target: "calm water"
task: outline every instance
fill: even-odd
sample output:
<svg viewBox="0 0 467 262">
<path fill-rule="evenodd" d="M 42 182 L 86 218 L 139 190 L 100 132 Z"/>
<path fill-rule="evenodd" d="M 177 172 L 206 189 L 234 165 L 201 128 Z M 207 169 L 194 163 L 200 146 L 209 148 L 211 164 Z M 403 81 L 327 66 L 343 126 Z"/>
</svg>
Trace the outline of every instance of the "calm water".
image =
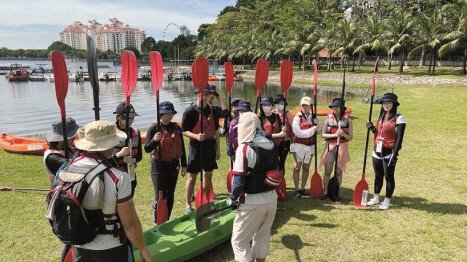
<svg viewBox="0 0 467 262">
<path fill-rule="evenodd" d="M 59 108 L 56 101 L 54 83 L 46 82 L 9 82 L 4 76 L 0 76 L 0 82 L 1 100 L 3 104 L 0 108 L 0 132 L 18 135 L 42 135 L 49 132 L 51 121 L 60 118 Z M 75 118 L 78 124 L 82 125 L 94 120 L 92 89 L 90 82 L 78 83 L 70 82 L 65 104 L 67 116 Z M 156 105 L 154 92 L 150 82 L 138 82 L 136 87 L 131 97 L 131 101 L 140 117 L 136 118 L 134 125 L 137 128 L 148 128 L 155 119 Z M 160 102 L 167 100 L 173 102 L 178 113 L 175 117 L 175 121 L 180 121 L 184 110 L 194 101 L 195 97 L 193 93 L 194 89 L 191 81 L 177 81 L 173 82 L 164 82 L 160 92 Z M 100 113 L 101 119 L 115 121 L 113 113 L 118 103 L 124 100 L 121 86 L 121 82 L 100 82 Z M 246 98 L 254 104 L 256 93 L 254 82 L 235 82 L 232 93 L 234 97 Z M 289 105 L 298 105 L 300 98 L 306 94 L 310 95 L 312 91 L 290 87 L 288 97 Z M 324 92 L 320 92 L 318 96 L 318 103 L 320 107 L 328 104 L 331 99 L 339 94 Z M 279 86 L 266 86 L 262 94 L 273 96 L 281 92 Z M 223 82 L 213 82 L 217 87 L 227 106 L 227 93 Z"/>
</svg>

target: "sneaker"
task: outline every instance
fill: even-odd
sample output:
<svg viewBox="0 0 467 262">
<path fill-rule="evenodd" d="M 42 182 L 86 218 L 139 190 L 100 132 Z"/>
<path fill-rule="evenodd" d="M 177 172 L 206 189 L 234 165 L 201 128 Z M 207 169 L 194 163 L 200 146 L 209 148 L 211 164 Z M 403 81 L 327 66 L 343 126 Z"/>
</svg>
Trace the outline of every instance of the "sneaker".
<svg viewBox="0 0 467 262">
<path fill-rule="evenodd" d="M 367 206 L 371 206 L 376 205 L 380 203 L 379 198 L 380 197 L 376 195 L 374 196 L 367 202 Z"/>
<path fill-rule="evenodd" d="M 390 198 L 385 198 L 379 207 L 379 209 L 383 210 L 387 210 L 390 206 Z"/>
<path fill-rule="evenodd" d="M 186 215 L 192 212 L 194 210 L 191 208 L 185 208 L 184 213 Z"/>
<path fill-rule="evenodd" d="M 326 200 L 327 198 L 327 194 L 322 194 L 320 198 L 320 200 Z"/>
<path fill-rule="evenodd" d="M 299 190 L 295 190 L 295 196 L 296 198 L 300 198 L 302 195 L 301 196 L 301 191 Z"/>
<path fill-rule="evenodd" d="M 305 189 L 301 189 L 300 192 L 301 196 L 307 196 Z"/>
</svg>

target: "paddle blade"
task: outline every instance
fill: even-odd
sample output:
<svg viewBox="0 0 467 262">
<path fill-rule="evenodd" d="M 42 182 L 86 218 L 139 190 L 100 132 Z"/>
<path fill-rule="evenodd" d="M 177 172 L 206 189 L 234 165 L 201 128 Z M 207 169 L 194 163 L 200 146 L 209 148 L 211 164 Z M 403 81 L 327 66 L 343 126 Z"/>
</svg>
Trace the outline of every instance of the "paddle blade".
<svg viewBox="0 0 467 262">
<path fill-rule="evenodd" d="M 232 170 L 230 170 L 227 172 L 226 179 L 227 189 L 229 193 L 231 193 L 232 187 L 232 178 L 233 180 Z"/>
<path fill-rule="evenodd" d="M 281 62 L 280 67 L 280 81 L 282 90 L 284 94 L 285 97 L 292 82 L 293 74 L 293 65 L 292 61 L 288 60 L 285 60 Z"/>
<path fill-rule="evenodd" d="M 320 198 L 323 192 L 323 185 L 322 180 L 320 176 L 317 171 L 315 171 L 312 176 L 310 182 L 310 197 L 313 198 Z"/>
<path fill-rule="evenodd" d="M 158 195 L 157 210 L 157 214 L 156 221 L 157 225 L 159 225 L 167 221 L 168 219 L 168 211 L 167 204 L 163 196 L 163 192 L 161 191 L 159 191 Z"/>
<path fill-rule="evenodd" d="M 191 75 L 195 74 L 196 80 L 197 81 L 193 81 L 193 82 L 195 86 L 199 91 L 201 94 L 204 90 L 204 89 L 208 83 L 209 74 L 209 70 L 208 63 L 207 59 L 203 57 L 200 57 L 195 60 L 194 65 L 194 73 Z M 192 69 L 193 71 L 193 66 Z"/>
<path fill-rule="evenodd" d="M 334 175 L 329 181 L 327 194 L 330 200 L 336 202 L 340 200 L 339 195 L 339 185 L 338 181 L 337 176 Z"/>
<path fill-rule="evenodd" d="M 379 57 L 377 57 L 376 61 L 375 61 L 373 74 L 372 78 L 371 87 L 371 95 L 374 96 L 375 92 L 376 83 L 375 85 L 376 78 L 376 74 L 378 66 L 378 61 Z"/>
<path fill-rule="evenodd" d="M 135 88 L 137 80 L 137 62 L 135 54 L 131 51 L 127 50 L 123 50 L 121 54 L 122 70 L 122 89 L 125 96 L 126 97 L 132 96 L 131 95 Z"/>
<path fill-rule="evenodd" d="M 315 97 L 317 94 L 317 89 L 318 73 L 318 66 L 316 61 L 315 58 L 312 62 L 314 71 L 314 76 L 313 89 L 313 93 Z"/>
<path fill-rule="evenodd" d="M 160 92 L 158 92 L 160 88 L 163 81 L 163 74 L 164 76 L 163 67 L 163 61 L 161 55 L 158 51 L 151 51 L 150 55 L 151 73 L 151 77 L 153 88 L 156 93 L 157 98 L 159 93 Z"/>
<path fill-rule="evenodd" d="M 192 64 L 192 82 L 194 87 L 197 88 L 198 85 L 199 87 L 198 80 L 196 72 L 196 65 L 194 61 Z"/>
<path fill-rule="evenodd" d="M 64 259 L 64 262 L 73 262 L 74 253 L 73 249 L 74 251 L 74 247 L 72 246 L 70 246 L 69 250 L 66 255 Z"/>
<path fill-rule="evenodd" d="M 362 201 L 363 191 L 368 191 L 368 185 L 364 177 L 364 175 L 363 173 L 362 178 L 357 184 L 355 187 L 353 195 L 353 205 L 360 208 L 366 206 L 366 196 L 363 204 Z"/>
<path fill-rule="evenodd" d="M 65 61 L 63 54 L 59 51 L 52 51 L 50 54 L 55 82 L 55 86 L 56 96 L 57 102 L 60 108 L 62 118 L 66 116 L 65 105 L 65 99 L 67 94 L 68 88 L 68 73 Z"/>
<path fill-rule="evenodd" d="M 98 92 L 99 92 L 98 73 L 97 67 L 96 50 L 95 43 L 91 36 L 87 36 L 87 63 L 89 76 L 92 88 Z"/>
<path fill-rule="evenodd" d="M 269 64 L 267 60 L 263 59 L 259 59 L 257 62 L 256 66 L 255 83 L 257 91 L 257 97 L 261 96 L 262 90 L 266 84 L 267 80 L 268 80 L 269 70 Z"/>
<path fill-rule="evenodd" d="M 278 196 L 279 200 L 286 200 L 286 183 L 285 176 L 282 176 L 281 180 L 279 184 L 275 189 Z"/>
<path fill-rule="evenodd" d="M 231 92 L 234 82 L 234 69 L 232 63 L 228 62 L 225 62 L 224 66 L 225 76 L 225 83 L 228 93 L 229 98 L 231 96 Z"/>
<path fill-rule="evenodd" d="M 209 197 L 206 196 L 206 193 L 199 188 L 196 194 L 195 199 L 195 205 L 197 209 L 200 206 L 209 202 L 212 202 L 214 199 L 214 192 L 212 184 L 211 187 Z M 203 193 L 204 195 L 201 194 Z"/>
</svg>

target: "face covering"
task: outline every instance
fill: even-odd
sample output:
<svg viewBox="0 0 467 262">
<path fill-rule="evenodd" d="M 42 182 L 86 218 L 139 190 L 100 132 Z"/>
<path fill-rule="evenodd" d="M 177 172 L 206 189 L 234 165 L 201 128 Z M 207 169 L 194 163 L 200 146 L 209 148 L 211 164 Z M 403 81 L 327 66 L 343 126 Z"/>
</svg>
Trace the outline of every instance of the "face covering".
<svg viewBox="0 0 467 262">
<path fill-rule="evenodd" d="M 263 106 L 263 111 L 266 113 L 270 113 L 272 109 L 272 107 L 270 106 Z"/>
<path fill-rule="evenodd" d="M 277 110 L 282 111 L 284 109 L 284 105 L 282 104 L 276 104 L 275 106 Z"/>
</svg>

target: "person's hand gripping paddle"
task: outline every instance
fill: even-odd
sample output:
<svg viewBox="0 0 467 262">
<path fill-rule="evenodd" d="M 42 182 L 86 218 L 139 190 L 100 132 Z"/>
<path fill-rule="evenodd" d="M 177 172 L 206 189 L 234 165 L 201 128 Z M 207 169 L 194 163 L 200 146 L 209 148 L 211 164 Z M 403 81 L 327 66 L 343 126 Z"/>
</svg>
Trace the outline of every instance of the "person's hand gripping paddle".
<svg viewBox="0 0 467 262">
<path fill-rule="evenodd" d="M 154 90 L 156 98 L 157 116 L 157 120 L 158 128 L 159 132 L 162 132 L 161 125 L 160 126 L 159 99 L 160 97 L 159 92 L 160 88 L 163 81 L 163 61 L 160 53 L 156 51 L 152 51 L 150 54 L 151 76 L 153 90 Z M 158 194 L 156 210 L 157 209 L 156 224 L 160 225 L 168 220 L 168 211 L 167 204 L 165 200 L 164 195 L 162 188 L 161 179 L 162 176 L 159 172 L 157 182 Z M 161 156 L 162 148 L 158 148 L 158 154 L 159 167 L 161 167 Z M 161 147 L 161 143 L 159 140 L 159 147 Z"/>
<path fill-rule="evenodd" d="M 310 183 L 310 197 L 313 198 L 319 198 L 322 194 L 323 188 L 323 184 L 321 176 L 318 173 L 317 150 L 317 142 L 315 142 L 314 155 L 314 172 L 311 178 Z M 314 111 L 316 115 L 317 113 L 317 92 L 318 70 L 318 66 L 316 60 L 312 61 L 314 71 L 313 94 L 313 99 Z M 317 141 L 317 133 L 314 134 L 315 137 L 315 141 Z"/>
<path fill-rule="evenodd" d="M 204 90 L 208 82 L 209 73 L 208 62 L 206 58 L 200 57 L 195 60 L 192 66 L 192 79 L 193 83 L 198 90 L 198 94 L 200 97 L 201 102 L 200 107 L 200 133 L 203 133 L 203 100 Z M 212 206 L 212 202 L 211 202 L 214 198 L 213 186 L 210 187 L 209 195 L 207 195 L 203 187 L 203 168 L 204 170 L 203 161 L 203 143 L 202 140 L 199 144 L 200 148 L 199 150 L 200 154 L 200 161 L 201 171 L 200 178 L 201 184 L 199 189 L 196 194 L 195 199 L 195 204 L 196 208 L 197 208 L 207 203 L 211 203 L 210 205 Z"/>
<path fill-rule="evenodd" d="M 125 97 L 126 110 L 125 123 L 125 133 L 127 134 L 127 138 L 125 142 L 125 146 L 130 146 L 130 157 L 131 159 L 132 148 L 130 127 L 129 126 L 130 101 L 130 97 L 135 88 L 137 80 L 137 62 L 135 54 L 131 51 L 127 50 L 123 50 L 121 54 L 122 70 L 122 87 L 123 93 Z M 127 164 L 129 177 L 134 177 L 135 173 L 133 164 Z"/>
<path fill-rule="evenodd" d="M 293 65 L 292 61 L 288 60 L 283 60 L 280 65 L 280 83 L 284 98 L 285 99 L 284 104 L 284 113 L 283 115 L 284 123 L 282 123 L 283 126 L 287 126 L 287 113 L 286 109 L 288 89 L 290 88 L 292 82 L 293 74 Z M 279 185 L 276 189 L 279 199 L 284 200 L 286 199 L 286 189 L 285 170 L 283 170 L 283 175 Z M 278 153 L 281 154 L 281 159 L 285 159 L 285 152 L 282 147 L 282 150 Z M 285 143 L 284 138 L 282 138 L 282 145 Z"/>
<path fill-rule="evenodd" d="M 224 66 L 225 76 L 225 83 L 228 94 L 229 110 L 230 113 L 232 111 L 231 98 L 232 93 L 232 89 L 234 82 L 234 69 L 232 63 L 228 62 L 225 62 Z M 231 158 L 230 161 L 230 168 L 226 176 L 226 179 L 227 189 L 229 193 L 231 192 L 232 178 L 232 173 L 233 163 Z"/>
<path fill-rule="evenodd" d="M 93 93 L 94 108 L 93 109 L 95 113 L 95 119 L 96 121 L 100 119 L 99 110 L 100 112 L 99 103 L 99 89 L 98 72 L 97 67 L 96 50 L 95 43 L 92 37 L 91 36 L 87 36 L 87 62 L 88 70 L 90 81 L 92 87 Z"/>
<path fill-rule="evenodd" d="M 269 64 L 267 60 L 263 59 L 259 59 L 256 65 L 255 82 L 257 97 L 255 109 L 255 115 L 258 111 L 258 108 L 261 97 L 262 91 L 265 86 L 268 79 L 269 71 Z"/>
<path fill-rule="evenodd" d="M 370 127 L 367 130 L 366 138 L 364 155 L 363 164 L 363 169 L 360 181 L 356 184 L 353 195 L 353 205 L 359 208 L 366 206 L 367 199 L 368 193 L 368 185 L 365 179 L 365 174 L 367 157 L 370 131 Z M 371 85 L 371 95 L 368 122 L 371 123 L 371 121 L 373 106 L 374 97 L 376 85 L 375 82 L 376 74 L 378 66 L 378 57 L 375 62 Z M 365 190 L 365 195 L 364 193 Z"/>
</svg>

